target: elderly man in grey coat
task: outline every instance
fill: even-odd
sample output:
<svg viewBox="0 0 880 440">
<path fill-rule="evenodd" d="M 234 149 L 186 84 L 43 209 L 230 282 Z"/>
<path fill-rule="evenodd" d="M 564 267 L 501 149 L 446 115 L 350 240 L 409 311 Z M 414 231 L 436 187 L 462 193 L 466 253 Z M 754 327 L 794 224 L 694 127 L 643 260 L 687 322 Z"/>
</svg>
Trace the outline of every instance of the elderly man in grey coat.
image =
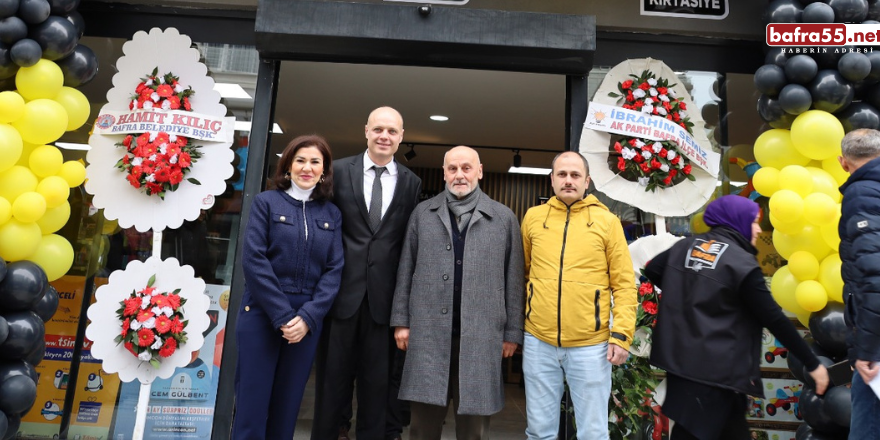
<svg viewBox="0 0 880 440">
<path fill-rule="evenodd" d="M 521 235 L 517 219 L 510 209 L 486 196 L 479 188 L 482 168 L 477 151 L 460 145 L 448 151 L 444 158 L 445 191 L 417 206 L 410 219 L 401 256 L 391 318 L 398 347 L 407 352 L 399 398 L 412 402 L 410 436 L 411 440 L 439 440 L 450 399 L 454 404 L 457 440 L 488 438 L 489 416 L 501 410 L 504 403 L 502 376 L 502 357 L 510 357 L 523 340 L 524 267 Z"/>
</svg>

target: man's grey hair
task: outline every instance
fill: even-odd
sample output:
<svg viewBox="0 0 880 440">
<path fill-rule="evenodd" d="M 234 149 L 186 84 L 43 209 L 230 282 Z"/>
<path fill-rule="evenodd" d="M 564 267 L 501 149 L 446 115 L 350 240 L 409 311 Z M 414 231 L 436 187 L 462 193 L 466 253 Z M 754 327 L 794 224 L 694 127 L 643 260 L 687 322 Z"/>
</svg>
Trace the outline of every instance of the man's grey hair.
<svg viewBox="0 0 880 440">
<path fill-rule="evenodd" d="M 880 131 L 872 129 L 857 129 L 847 134 L 843 139 L 841 145 L 843 157 L 849 159 L 870 159 L 880 157 Z"/>
</svg>

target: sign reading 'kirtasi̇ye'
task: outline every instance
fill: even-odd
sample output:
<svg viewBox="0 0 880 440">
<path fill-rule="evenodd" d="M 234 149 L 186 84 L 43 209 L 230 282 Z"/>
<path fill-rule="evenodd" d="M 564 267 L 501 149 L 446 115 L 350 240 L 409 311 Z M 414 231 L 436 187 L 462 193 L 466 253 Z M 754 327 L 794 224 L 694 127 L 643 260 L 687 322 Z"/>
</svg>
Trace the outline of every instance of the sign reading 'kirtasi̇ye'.
<svg viewBox="0 0 880 440">
<path fill-rule="evenodd" d="M 728 0 L 641 0 L 641 7 L 640 14 L 643 15 L 673 17 L 684 18 L 720 20 L 726 18 L 729 12 Z"/>
<path fill-rule="evenodd" d="M 180 111 L 136 110 L 127 112 L 106 111 L 98 116 L 94 125 L 94 133 L 106 135 L 152 132 L 162 132 L 206 141 L 225 142 L 232 142 L 234 138 L 234 117 L 216 117 L 211 115 Z"/>
<path fill-rule="evenodd" d="M 666 140 L 674 142 L 682 153 L 695 164 L 717 178 L 719 170 L 720 155 L 703 147 L 681 126 L 665 118 L 601 103 L 591 102 L 585 124 L 585 128 L 628 136 L 651 140 Z"/>
</svg>

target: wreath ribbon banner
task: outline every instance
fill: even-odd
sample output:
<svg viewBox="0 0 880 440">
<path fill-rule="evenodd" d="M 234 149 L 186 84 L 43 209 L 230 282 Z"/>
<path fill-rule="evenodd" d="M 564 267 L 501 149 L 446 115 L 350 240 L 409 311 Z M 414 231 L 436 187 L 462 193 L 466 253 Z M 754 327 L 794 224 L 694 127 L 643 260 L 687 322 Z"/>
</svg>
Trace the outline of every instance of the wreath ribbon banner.
<svg viewBox="0 0 880 440">
<path fill-rule="evenodd" d="M 617 134 L 653 140 L 668 140 L 674 142 L 682 153 L 696 165 L 710 173 L 713 177 L 717 177 L 719 172 L 720 154 L 705 149 L 685 130 L 665 118 L 592 101 L 589 106 L 587 118 L 584 125 L 584 129 L 597 130 Z"/>
<path fill-rule="evenodd" d="M 139 110 L 123 112 L 105 109 L 97 118 L 94 127 L 93 134 L 110 135 L 150 132 L 164 132 L 204 141 L 223 142 L 232 143 L 234 139 L 234 117 L 217 117 L 213 115 L 186 111 L 172 110 Z"/>
</svg>

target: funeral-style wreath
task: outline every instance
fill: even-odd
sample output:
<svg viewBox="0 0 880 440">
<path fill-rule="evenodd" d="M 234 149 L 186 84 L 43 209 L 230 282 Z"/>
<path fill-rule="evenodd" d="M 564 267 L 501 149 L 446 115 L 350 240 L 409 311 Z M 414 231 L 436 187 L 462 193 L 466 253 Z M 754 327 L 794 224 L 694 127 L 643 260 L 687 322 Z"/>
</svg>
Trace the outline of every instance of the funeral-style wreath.
<svg viewBox="0 0 880 440">
<path fill-rule="evenodd" d="M 183 180 L 196 185 L 202 184 L 196 179 L 185 177 L 193 165 L 201 156 L 199 149 L 189 138 L 163 132 L 149 132 L 138 135 L 128 135 L 115 146 L 126 148 L 126 153 L 116 164 L 116 168 L 125 173 L 128 184 L 148 195 L 157 195 L 163 199 L 167 191 L 176 191 Z M 170 72 L 158 77 L 158 66 L 138 84 L 129 104 L 129 109 L 146 109 L 181 110 L 192 111 L 189 99 L 195 92 L 191 87 L 185 87 L 179 83 L 179 78 Z"/>
<path fill-rule="evenodd" d="M 653 191 L 657 188 L 667 188 L 685 179 L 694 181 L 695 177 L 691 173 L 691 165 L 679 151 L 675 143 L 667 140 L 651 140 L 634 137 L 625 136 L 620 140 L 615 142 L 613 148 L 617 155 L 617 169 L 623 173 L 634 176 L 646 191 Z M 671 84 L 664 78 L 657 78 L 651 70 L 645 70 L 639 75 L 629 74 L 633 78 L 618 83 L 617 87 L 620 93 L 608 92 L 610 97 L 617 98 L 623 108 L 665 118 L 684 128 L 690 135 L 694 125 L 687 115 L 685 102 L 678 99 L 673 88 L 677 84 Z"/>
<path fill-rule="evenodd" d="M 181 288 L 170 292 L 161 292 L 153 287 L 157 276 L 154 274 L 149 280 L 146 287 L 138 291 L 133 290 L 129 297 L 119 302 L 120 308 L 115 312 L 121 323 L 122 333 L 114 338 L 117 345 L 122 344 L 129 352 L 140 360 L 149 363 L 155 368 L 160 368 L 162 358 L 167 358 L 174 354 L 179 346 L 187 341 L 187 334 L 185 330 L 188 324 L 182 312 L 186 299 L 180 296 Z"/>
</svg>

